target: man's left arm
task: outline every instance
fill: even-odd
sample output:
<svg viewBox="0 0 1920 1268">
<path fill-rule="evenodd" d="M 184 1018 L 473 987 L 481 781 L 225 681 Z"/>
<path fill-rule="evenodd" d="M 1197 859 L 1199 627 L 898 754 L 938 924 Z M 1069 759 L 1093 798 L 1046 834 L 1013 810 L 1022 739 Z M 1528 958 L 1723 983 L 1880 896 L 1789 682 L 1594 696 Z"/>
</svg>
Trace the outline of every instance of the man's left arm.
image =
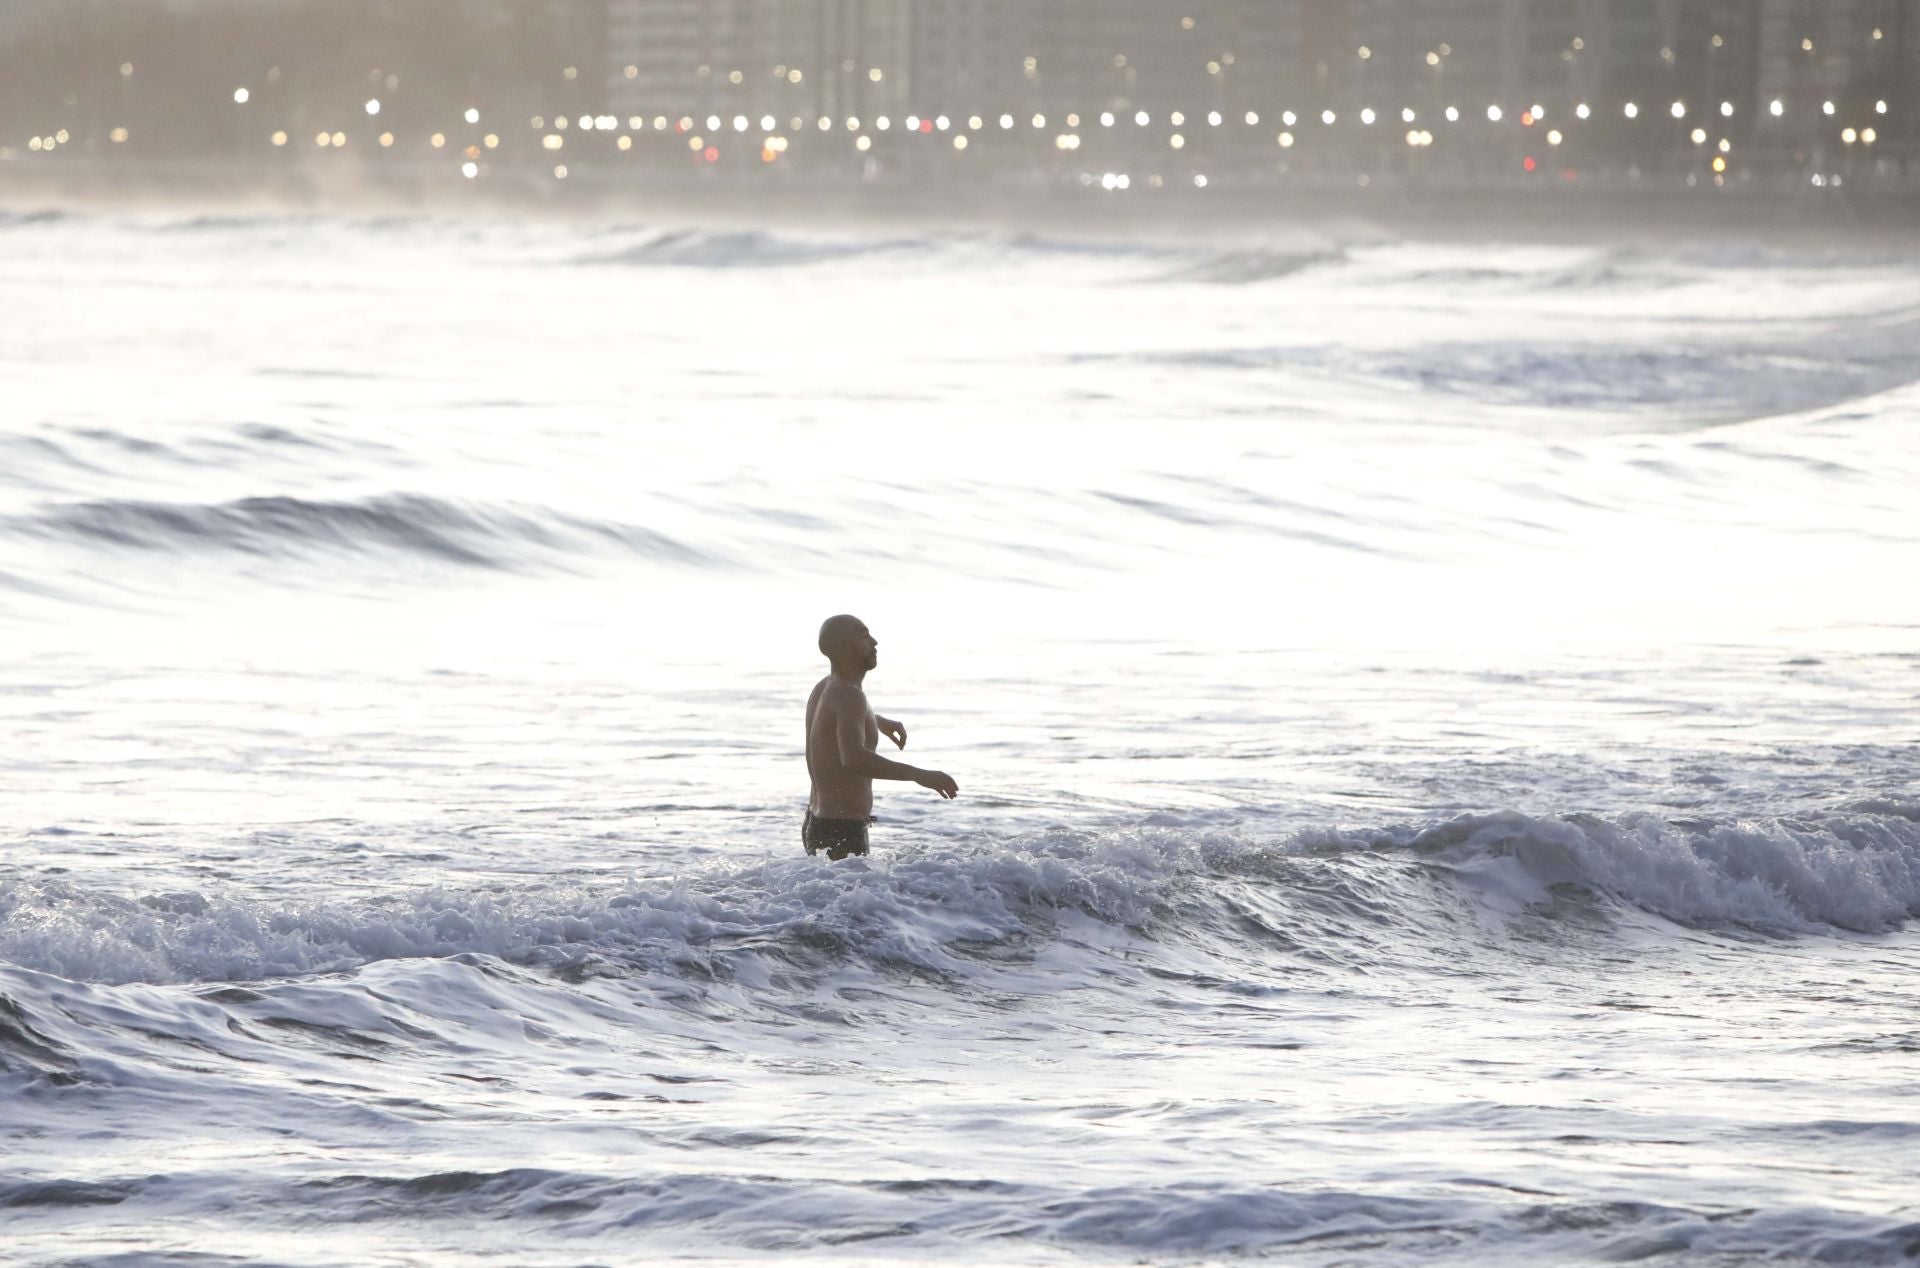
<svg viewBox="0 0 1920 1268">
<path fill-rule="evenodd" d="M 907 732 L 905 726 L 901 723 L 883 716 L 876 713 L 874 717 L 878 731 L 893 741 L 897 748 L 904 749 L 907 741 Z"/>
</svg>

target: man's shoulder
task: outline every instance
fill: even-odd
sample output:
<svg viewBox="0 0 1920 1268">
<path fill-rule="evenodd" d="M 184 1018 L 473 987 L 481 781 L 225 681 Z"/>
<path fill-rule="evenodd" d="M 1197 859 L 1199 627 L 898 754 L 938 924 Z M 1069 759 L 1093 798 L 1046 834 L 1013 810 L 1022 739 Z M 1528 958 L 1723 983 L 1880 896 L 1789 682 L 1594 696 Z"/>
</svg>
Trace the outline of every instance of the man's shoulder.
<svg viewBox="0 0 1920 1268">
<path fill-rule="evenodd" d="M 827 675 L 815 689 L 822 701 L 838 704 L 865 703 L 866 697 L 862 686 L 834 675 Z"/>
</svg>

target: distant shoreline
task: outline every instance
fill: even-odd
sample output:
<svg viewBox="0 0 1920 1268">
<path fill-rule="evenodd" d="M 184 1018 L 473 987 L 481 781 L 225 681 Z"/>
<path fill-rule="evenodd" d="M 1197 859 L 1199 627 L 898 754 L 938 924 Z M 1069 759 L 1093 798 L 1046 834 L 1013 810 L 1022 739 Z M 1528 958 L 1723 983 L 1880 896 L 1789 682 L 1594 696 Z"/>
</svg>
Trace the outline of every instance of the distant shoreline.
<svg viewBox="0 0 1920 1268">
<path fill-rule="evenodd" d="M 1920 196 L 1905 190 L 1786 193 L 1586 186 L 1582 188 L 1442 187 L 1380 183 L 1366 189 L 1301 183 L 1265 188 L 1171 189 L 1117 193 L 1058 186 L 855 184 L 817 181 L 602 178 L 588 171 L 563 184 L 511 174 L 466 186 L 433 171 L 430 184 L 385 172 L 360 180 L 296 168 L 265 179 L 221 164 L 154 164 L 138 169 L 70 162 L 31 170 L 19 163 L 0 164 L 0 207 L 8 210 L 139 211 L 516 216 L 728 225 L 777 225 L 815 232 L 899 228 L 1035 231 L 1090 237 L 1204 236 L 1230 240 L 1309 232 L 1466 242 L 1526 238 L 1560 246 L 1599 239 L 1611 242 L 1683 242 L 1747 237 L 1801 244 L 1883 238 L 1888 245 L 1920 246 Z"/>
</svg>

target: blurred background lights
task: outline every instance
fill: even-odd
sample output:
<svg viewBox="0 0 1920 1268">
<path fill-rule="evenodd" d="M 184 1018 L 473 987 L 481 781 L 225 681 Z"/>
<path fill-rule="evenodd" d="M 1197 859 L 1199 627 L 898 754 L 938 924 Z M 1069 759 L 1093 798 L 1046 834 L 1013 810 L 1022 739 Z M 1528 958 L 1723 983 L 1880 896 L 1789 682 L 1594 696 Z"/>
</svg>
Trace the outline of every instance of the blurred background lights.
<svg viewBox="0 0 1920 1268">
<path fill-rule="evenodd" d="M 480 119 L 480 113 L 478 109 L 470 106 L 464 113 L 464 120 L 469 124 L 477 124 Z"/>
<path fill-rule="evenodd" d="M 475 179 L 479 171 L 477 163 L 469 161 L 462 164 L 461 169 L 462 175 L 470 180 Z"/>
<path fill-rule="evenodd" d="M 250 98 L 250 94 L 248 89 L 244 87 L 239 87 L 234 90 L 233 95 L 233 101 L 237 104 L 246 104 Z"/>
<path fill-rule="evenodd" d="M 381 110 L 381 102 L 377 99 L 370 99 L 364 105 L 365 113 L 370 116 L 377 116 Z"/>
<path fill-rule="evenodd" d="M 1487 108 L 1487 117 L 1490 121 L 1499 122 L 1503 117 L 1503 112 L 1501 107 L 1497 105 L 1489 105 Z"/>
</svg>

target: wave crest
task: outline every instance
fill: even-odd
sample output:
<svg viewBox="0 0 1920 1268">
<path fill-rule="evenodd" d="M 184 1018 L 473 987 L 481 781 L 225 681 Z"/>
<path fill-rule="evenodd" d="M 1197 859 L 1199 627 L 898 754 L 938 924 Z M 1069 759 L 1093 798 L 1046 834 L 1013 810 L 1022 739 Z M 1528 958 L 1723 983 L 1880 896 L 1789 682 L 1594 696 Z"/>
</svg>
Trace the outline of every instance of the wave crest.
<svg viewBox="0 0 1920 1268">
<path fill-rule="evenodd" d="M 705 566 L 722 562 L 713 554 L 660 532 L 637 526 L 585 520 L 537 510 L 474 505 L 418 495 L 396 494 L 352 500 L 316 500 L 287 496 L 250 497 L 221 503 L 169 503 L 128 499 L 67 503 L 0 525 L 13 533 L 67 544 L 163 551 L 223 552 L 278 558 L 328 554 L 388 553 L 468 567 L 514 570 L 532 567 L 545 557 L 612 548 L 668 562 Z"/>
<path fill-rule="evenodd" d="M 241 981 L 350 970 L 377 960 L 476 953 L 572 971 L 646 969 L 705 977 L 730 975 L 747 958 L 768 956 L 790 969 L 827 971 L 848 958 L 956 977 L 1055 935 L 1064 921 L 1085 918 L 1153 942 L 1207 936 L 1236 954 L 1318 949 L 1350 961 L 1360 931 L 1380 953 L 1427 959 L 1457 925 L 1451 913 L 1462 901 L 1499 914 L 1553 914 L 1568 901 L 1625 906 L 1687 926 L 1788 935 L 1893 929 L 1920 912 L 1920 824 L 1905 816 L 1846 810 L 1822 816 L 1747 823 L 1679 823 L 1648 816 L 1537 818 L 1509 812 L 1370 832 L 1324 829 L 1269 843 L 1155 828 L 1104 834 L 1057 831 L 997 845 L 939 845 L 905 856 L 829 867 L 808 859 L 710 865 L 672 884 L 633 884 L 616 891 L 551 886 L 503 893 L 429 889 L 362 903 L 274 904 L 218 895 L 160 894 L 132 900 L 49 879 L 0 883 L 0 958 L 73 979 L 113 982 Z"/>
</svg>

